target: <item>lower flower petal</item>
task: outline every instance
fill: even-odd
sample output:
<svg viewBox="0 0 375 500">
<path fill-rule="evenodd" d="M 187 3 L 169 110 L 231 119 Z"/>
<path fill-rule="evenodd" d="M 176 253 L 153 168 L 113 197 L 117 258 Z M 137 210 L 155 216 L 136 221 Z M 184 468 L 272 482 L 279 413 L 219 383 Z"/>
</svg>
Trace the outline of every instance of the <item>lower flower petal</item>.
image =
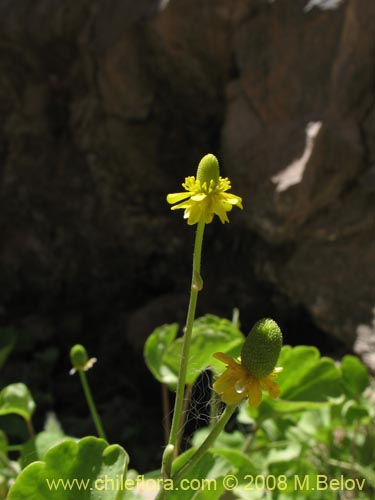
<svg viewBox="0 0 375 500">
<path fill-rule="evenodd" d="M 275 382 L 271 376 L 270 375 L 261 379 L 261 384 L 264 389 L 268 391 L 270 397 L 274 399 L 275 398 L 277 398 L 280 394 L 281 390 L 279 385 Z"/>
<path fill-rule="evenodd" d="M 192 193 L 188 192 L 179 192 L 181 193 L 176 193 L 168 194 L 167 197 L 167 201 L 168 203 L 173 204 L 188 198 L 191 197 Z"/>
<path fill-rule="evenodd" d="M 219 378 L 214 382 L 213 387 L 214 391 L 220 395 L 222 401 L 227 404 L 236 404 L 238 403 L 247 396 L 246 389 L 245 391 L 245 383 L 242 383 L 243 374 L 240 366 L 236 362 L 236 366 L 233 368 L 229 366 Z M 237 388 L 241 386 L 244 387 L 243 391 L 238 392 Z"/>
<path fill-rule="evenodd" d="M 241 401 L 246 397 L 246 393 L 239 393 L 233 388 L 229 389 L 223 393 L 221 395 L 221 400 L 226 404 L 232 405 L 233 404 L 237 404 Z"/>
<path fill-rule="evenodd" d="M 246 389 L 247 389 L 249 406 L 252 408 L 257 408 L 261 402 L 262 398 L 262 391 L 260 383 L 258 379 L 252 378 L 250 382 L 248 382 Z"/>
<path fill-rule="evenodd" d="M 242 198 L 236 195 L 235 195 L 228 193 L 222 193 L 221 196 L 224 202 L 229 203 L 229 204 L 238 206 L 241 209 L 243 209 L 242 202 Z"/>
<path fill-rule="evenodd" d="M 200 205 L 199 203 L 195 203 L 190 201 L 189 206 L 185 211 L 184 216 L 185 219 L 188 219 L 188 223 L 189 225 L 193 225 L 199 222 L 201 218 L 202 214 Z"/>
</svg>

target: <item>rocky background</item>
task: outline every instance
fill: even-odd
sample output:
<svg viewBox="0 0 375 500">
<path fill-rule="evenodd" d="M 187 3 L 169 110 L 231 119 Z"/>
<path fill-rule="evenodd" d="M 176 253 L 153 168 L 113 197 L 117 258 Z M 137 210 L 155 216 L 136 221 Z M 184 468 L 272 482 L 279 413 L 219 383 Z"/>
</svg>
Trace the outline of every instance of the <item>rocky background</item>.
<svg viewBox="0 0 375 500">
<path fill-rule="evenodd" d="M 354 348 L 370 364 L 375 362 L 371 323 L 375 297 L 374 37 L 374 3 L 370 0 L 86 0 L 0 0 L 0 326 L 18 331 L 18 347 L 0 378 L 2 384 L 21 380 L 29 384 L 39 404 L 37 418 L 41 424 L 47 410 L 56 410 L 67 432 L 77 435 L 93 431 L 77 380 L 69 376 L 68 352 L 72 343 L 81 342 L 100 360 L 90 376 L 110 439 L 123 442 L 133 458 L 133 465 L 145 470 L 161 450 L 162 434 L 159 389 L 145 370 L 141 354 L 144 341 L 153 328 L 164 322 L 184 321 L 190 275 L 193 230 L 165 202 L 166 193 L 179 191 L 185 175 L 194 175 L 200 157 L 211 151 L 220 158 L 223 174 L 231 177 L 234 192 L 243 197 L 245 211 L 234 210 L 228 227 L 216 222 L 207 228 L 203 275 L 205 282 L 198 313 L 212 312 L 230 317 L 233 307 L 239 307 L 245 332 L 262 315 L 271 315 L 284 327 L 286 342 L 314 344 L 334 357 Z"/>
</svg>

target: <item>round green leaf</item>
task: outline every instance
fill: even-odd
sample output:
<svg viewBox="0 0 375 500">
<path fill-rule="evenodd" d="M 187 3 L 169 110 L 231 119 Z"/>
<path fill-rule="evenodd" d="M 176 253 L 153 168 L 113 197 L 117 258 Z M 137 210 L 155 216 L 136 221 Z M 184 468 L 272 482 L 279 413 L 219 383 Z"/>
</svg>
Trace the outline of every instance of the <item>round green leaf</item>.
<svg viewBox="0 0 375 500">
<path fill-rule="evenodd" d="M 125 492 L 122 485 L 125 480 L 129 459 L 125 450 L 118 445 L 110 445 L 104 440 L 94 437 L 86 437 L 77 442 L 72 439 L 67 439 L 50 449 L 45 456 L 44 461 L 33 462 L 23 470 L 9 492 L 8 500 L 122 500 Z"/>
<path fill-rule="evenodd" d="M 178 372 L 171 370 L 164 362 L 164 356 L 176 337 L 178 330 L 178 323 L 173 324 L 165 324 L 155 329 L 148 338 L 145 344 L 144 351 L 144 356 L 147 366 L 157 380 L 161 383 L 171 385 L 175 385 L 177 381 Z"/>
<path fill-rule="evenodd" d="M 5 415 L 14 413 L 19 415 L 26 420 L 30 420 L 35 408 L 35 403 L 26 385 L 22 383 L 14 383 L 4 388 L 0 393 L 0 415 Z"/>
<path fill-rule="evenodd" d="M 341 376 L 340 372 L 331 358 L 321 357 L 317 348 L 310 346 L 299 346 L 292 348 L 289 346 L 283 346 L 277 366 L 283 366 L 283 370 L 278 376 L 277 381 L 282 390 L 280 398 L 289 401 L 327 402 L 329 398 L 337 397 L 342 393 L 341 384 Z"/>
<path fill-rule="evenodd" d="M 343 357 L 341 364 L 342 378 L 345 391 L 351 396 L 358 396 L 368 387 L 370 383 L 369 374 L 367 369 L 363 363 L 356 357 L 352 355 L 347 355 Z"/>
<path fill-rule="evenodd" d="M 228 320 L 212 315 L 206 315 L 194 321 L 194 323 L 189 354 L 189 360 L 186 381 L 187 384 L 193 384 L 203 370 L 210 368 L 224 370 L 224 364 L 212 357 L 215 352 L 223 352 L 232 355 L 239 355 L 244 339 L 243 334 Z M 164 362 L 173 372 L 178 373 L 182 350 L 182 338 L 178 338 L 170 346 L 164 356 Z"/>
<path fill-rule="evenodd" d="M 22 446 L 21 451 L 21 467 L 24 468 L 31 463 L 39 460 L 43 460 L 45 456 L 49 449 L 61 442 L 67 438 L 62 432 L 53 432 L 43 431 L 34 436 L 30 439 Z"/>
<path fill-rule="evenodd" d="M 193 384 L 201 372 L 209 367 L 223 370 L 224 365 L 211 356 L 216 352 L 222 352 L 234 355 L 239 355 L 241 347 L 244 341 L 244 336 L 230 321 L 213 315 L 207 315 L 195 320 L 191 339 L 186 384 Z M 166 324 L 154 330 L 147 340 L 144 349 L 144 357 L 148 367 L 158 381 L 166 384 L 174 390 L 178 377 L 183 341 L 181 337 L 176 339 L 178 328 L 178 324 Z"/>
</svg>

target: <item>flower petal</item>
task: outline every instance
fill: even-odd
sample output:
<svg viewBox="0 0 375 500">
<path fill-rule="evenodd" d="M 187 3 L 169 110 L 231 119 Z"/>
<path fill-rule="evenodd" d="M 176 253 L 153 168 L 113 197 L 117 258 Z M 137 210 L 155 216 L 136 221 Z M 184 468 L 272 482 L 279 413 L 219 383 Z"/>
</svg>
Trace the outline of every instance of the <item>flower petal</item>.
<svg viewBox="0 0 375 500">
<path fill-rule="evenodd" d="M 238 364 L 234 358 L 226 354 L 219 352 L 213 354 L 213 357 L 224 363 L 228 366 L 230 366 L 233 368 L 238 368 L 242 369 L 243 367 L 239 363 Z"/>
<path fill-rule="evenodd" d="M 216 381 L 213 385 L 213 389 L 220 395 L 223 402 L 227 404 L 234 404 L 238 403 L 247 396 L 245 391 L 240 393 L 236 391 L 236 387 L 238 383 L 238 376 L 235 371 L 230 368 L 228 368 Z"/>
<path fill-rule="evenodd" d="M 189 192 L 179 192 L 181 193 L 176 193 L 168 194 L 167 197 L 167 201 L 169 204 L 173 204 L 185 199 L 191 197 L 191 193 Z"/>
<path fill-rule="evenodd" d="M 181 209 L 185 209 L 184 217 L 190 226 L 202 221 L 208 224 L 212 222 L 214 215 L 217 215 L 222 223 L 229 222 L 227 212 L 231 211 L 233 206 L 237 206 L 242 209 L 242 199 L 238 196 L 226 192 L 231 188 L 231 184 L 228 178 L 219 177 L 218 182 L 211 180 L 209 187 L 204 181 L 203 185 L 193 176 L 185 177 L 185 181 L 182 185 L 186 192 L 168 194 L 167 198 L 167 202 L 171 204 L 180 203 L 171 208 L 172 210 Z"/>
<path fill-rule="evenodd" d="M 243 209 L 242 202 L 242 198 L 236 195 L 234 195 L 230 193 L 222 193 L 221 195 L 224 200 L 225 198 L 225 202 L 229 203 L 229 204 L 238 206 L 239 208 Z"/>
<path fill-rule="evenodd" d="M 188 224 L 191 225 L 198 223 L 201 218 L 202 214 L 201 207 L 199 204 L 193 202 L 189 202 L 189 206 L 186 209 L 184 216 L 185 220 L 187 217 L 188 221 Z"/>
<path fill-rule="evenodd" d="M 257 408 L 259 405 L 262 399 L 262 391 L 261 386 L 258 380 L 253 377 L 252 377 L 246 388 L 247 389 L 249 406 L 252 408 Z"/>
<path fill-rule="evenodd" d="M 236 392 L 234 388 L 231 388 L 231 389 L 224 392 L 221 396 L 221 400 L 225 403 L 230 405 L 234 404 L 238 404 L 241 401 L 246 397 L 246 393 L 240 393 Z"/>
<path fill-rule="evenodd" d="M 272 375 L 267 376 L 261 379 L 261 387 L 268 391 L 270 397 L 274 399 L 278 397 L 280 394 L 281 390 L 279 385 L 272 379 Z"/>
<path fill-rule="evenodd" d="M 205 193 L 196 193 L 198 194 L 194 194 L 191 198 L 194 202 L 195 201 L 199 202 L 204 200 L 207 196 Z"/>
</svg>

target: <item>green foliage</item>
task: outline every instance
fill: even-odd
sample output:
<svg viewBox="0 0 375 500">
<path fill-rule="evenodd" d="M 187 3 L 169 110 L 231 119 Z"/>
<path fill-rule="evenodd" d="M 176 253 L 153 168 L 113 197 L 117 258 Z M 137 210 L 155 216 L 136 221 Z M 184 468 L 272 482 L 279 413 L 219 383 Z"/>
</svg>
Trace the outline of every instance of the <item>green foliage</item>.
<svg viewBox="0 0 375 500">
<path fill-rule="evenodd" d="M 264 399 L 257 413 L 257 418 L 264 419 L 277 416 L 281 414 L 286 414 L 319 408 L 328 404 L 342 393 L 342 382 L 340 370 L 330 358 L 320 356 L 319 350 L 311 346 L 298 346 L 293 348 L 289 346 L 284 346 L 281 351 L 278 364 L 284 368 L 277 380 L 282 390 L 280 397 L 276 400 Z"/>
<path fill-rule="evenodd" d="M 213 369 L 222 369 L 222 364 L 213 358 L 212 354 L 219 351 L 233 355 L 238 355 L 244 339 L 243 335 L 232 322 L 213 315 L 207 315 L 195 320 L 192 335 L 189 358 L 188 371 L 186 380 L 188 384 L 193 384 L 201 373 L 209 367 Z M 176 338 L 178 330 L 178 324 L 173 324 L 162 326 L 154 330 L 146 342 L 144 350 L 144 355 L 147 366 L 158 381 L 174 388 L 177 381 L 182 348 L 182 338 Z"/>
<path fill-rule="evenodd" d="M 272 500 L 285 500 L 292 498 L 296 500 L 314 499 L 337 500 L 337 491 L 329 487 L 339 480 L 351 487 L 354 480 L 356 499 L 363 500 L 373 497 L 375 489 L 375 408 L 363 394 L 364 390 L 369 390 L 370 381 L 366 369 L 360 361 L 352 356 L 345 357 L 338 368 L 331 359 L 320 357 L 318 350 L 312 347 L 300 346 L 293 348 L 285 345 L 282 350 L 278 364 L 285 368 L 278 378 L 283 391 L 278 400 L 264 399 L 259 408 L 250 410 L 246 401 L 242 404 L 237 418 L 242 427 L 247 425 L 247 432 L 222 433 L 215 444 L 215 451 L 232 449 L 246 456 L 251 462 L 246 475 L 240 469 L 235 474 L 239 482 L 233 493 L 240 499 L 269 499 L 267 490 L 272 490 Z M 194 434 L 193 443 L 197 447 L 208 434 L 208 429 L 203 429 Z M 347 386 L 349 369 L 353 376 L 349 387 L 352 389 L 349 397 L 342 389 Z M 317 492 L 317 485 L 324 488 L 327 481 L 328 487 Z M 204 471 L 210 475 L 214 475 L 213 471 Z M 355 401 L 350 398 L 355 391 Z"/>
<path fill-rule="evenodd" d="M 21 449 L 20 464 L 22 469 L 34 461 L 43 460 L 46 454 L 52 447 L 66 439 L 66 437 L 62 431 L 59 432 L 43 431 L 34 436 L 30 439 L 23 445 Z"/>
<path fill-rule="evenodd" d="M 14 413 L 19 415 L 29 422 L 35 409 L 35 403 L 26 385 L 22 383 L 14 383 L 4 388 L 0 393 L 0 416 Z"/>
<path fill-rule="evenodd" d="M 177 383 L 177 373 L 170 368 L 164 361 L 166 354 L 176 337 L 178 330 L 178 323 L 163 325 L 155 329 L 146 341 L 144 349 L 144 355 L 145 361 L 149 369 L 156 379 L 161 383 L 173 386 Z"/>
<path fill-rule="evenodd" d="M 369 385 L 370 381 L 368 372 L 365 366 L 361 363 L 359 359 L 351 355 L 347 355 L 342 359 L 341 366 L 342 374 L 342 378 L 344 389 L 347 395 L 355 398 L 363 392 Z"/>
<path fill-rule="evenodd" d="M 230 433 L 222 432 L 214 446 L 183 478 L 197 480 L 206 478 L 217 482 L 214 491 L 202 482 L 200 490 L 184 492 L 179 490 L 168 493 L 168 499 L 187 499 L 212 500 L 224 498 L 223 480 L 230 473 L 239 481 L 231 492 L 232 498 L 285 500 L 289 499 L 304 500 L 308 497 L 317 500 L 336 500 L 338 493 L 335 489 L 338 480 L 343 487 L 355 485 L 355 499 L 364 500 L 372 497 L 375 489 L 374 465 L 375 461 L 375 409 L 363 392 L 369 390 L 370 378 L 364 365 L 355 356 L 345 356 L 340 365 L 326 357 L 322 357 L 314 346 L 283 346 L 277 365 L 284 367 L 277 380 L 282 389 L 281 397 L 274 400 L 264 396 L 263 401 L 256 410 L 251 410 L 245 401 L 236 416 L 241 429 Z M 196 432 L 192 439 L 192 446 L 197 448 L 209 434 L 211 428 L 203 428 Z M 176 346 L 177 325 L 174 325 L 167 351 L 177 357 L 179 352 Z M 174 461 L 173 469 L 178 470 L 191 457 L 194 447 Z M 173 366 L 164 352 L 158 359 L 161 365 Z M 207 367 L 207 363 L 199 364 L 199 358 L 191 357 L 190 363 L 196 359 L 201 370 Z M 215 344 L 211 349 L 211 353 L 224 350 Z M 231 353 L 238 354 L 236 345 Z M 220 323 L 212 322 L 213 328 Z"/>
<path fill-rule="evenodd" d="M 125 478 L 129 459 L 124 449 L 118 445 L 110 445 L 104 440 L 93 437 L 86 437 L 77 442 L 72 439 L 66 439 L 52 448 L 45 454 L 44 461 L 35 462 L 29 465 L 22 471 L 9 493 L 8 500 L 70 500 L 74 498 L 85 500 L 121 500 L 124 495 L 118 488 L 104 488 L 104 481 L 107 479 L 109 485 L 116 484 L 116 478 L 121 477 Z"/>
<path fill-rule="evenodd" d="M 227 498 L 249 500 L 306 500 L 341 500 L 345 498 L 329 487 L 331 481 L 355 481 L 355 500 L 366 500 L 375 496 L 375 407 L 369 398 L 374 397 L 375 387 L 365 367 L 355 356 L 345 356 L 339 364 L 321 355 L 314 346 L 283 346 L 276 366 L 284 367 L 277 380 L 282 390 L 280 398 L 272 399 L 265 393 L 258 409 L 250 409 L 246 400 L 228 426 L 232 431 L 221 432 L 213 447 L 184 475 L 184 480 L 193 482 L 184 490 L 176 483 L 167 500 L 217 500 Z M 137 473 L 133 471 L 127 477 L 128 455 L 122 447 L 94 437 L 86 437 L 80 440 L 66 436 L 55 418 L 49 417 L 43 430 L 18 447 L 11 446 L 6 435 L 0 430 L 0 500 L 143 500 L 149 491 L 124 490 L 123 485 L 126 477 L 136 482 Z M 187 382 L 193 384 L 202 371 L 209 369 L 217 376 L 224 370 L 223 365 L 211 356 L 217 351 L 237 357 L 240 353 L 245 337 L 231 321 L 207 314 L 194 322 L 188 369 Z M 177 382 L 182 340 L 177 338 L 178 324 L 162 325 L 153 331 L 145 345 L 144 354 L 147 365 L 156 379 L 174 389 Z M 26 385 L 20 383 L 7 386 L 0 393 L 0 415 L 16 414 L 31 422 L 35 404 Z M 217 403 L 213 397 L 213 412 L 210 426 L 200 428 L 190 439 L 190 448 L 173 462 L 172 473 L 178 472 L 189 460 L 211 432 Z M 161 482 L 160 471 L 149 473 L 142 471 L 146 478 Z M 317 490 L 319 482 L 328 484 L 327 489 Z M 107 477 L 107 487 L 101 482 Z"/>
</svg>

